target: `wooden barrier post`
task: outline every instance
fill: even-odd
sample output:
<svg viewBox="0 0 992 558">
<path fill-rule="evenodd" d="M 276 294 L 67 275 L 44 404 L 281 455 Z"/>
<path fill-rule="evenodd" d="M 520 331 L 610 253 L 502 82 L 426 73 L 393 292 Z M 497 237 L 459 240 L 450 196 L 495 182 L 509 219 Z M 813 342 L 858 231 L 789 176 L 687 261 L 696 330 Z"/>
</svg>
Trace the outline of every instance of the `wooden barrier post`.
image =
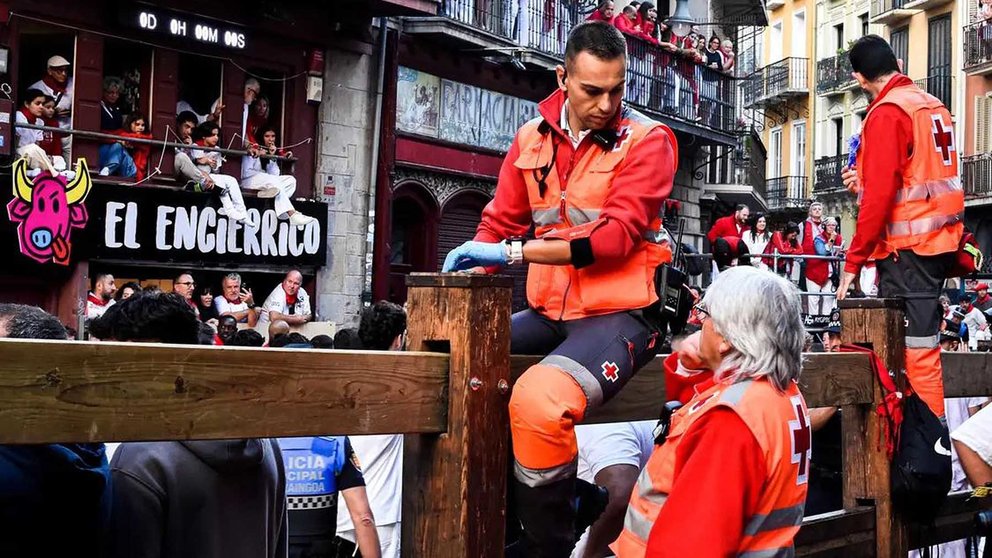
<svg viewBox="0 0 992 558">
<path fill-rule="evenodd" d="M 409 347 L 413 350 L 450 350 L 449 393 L 438 393 L 438 398 L 449 401 L 446 434 L 406 437 L 404 455 L 404 487 L 402 554 L 406 557 L 429 558 L 483 558 L 503 556 L 508 439 L 510 313 L 512 280 L 507 277 L 455 274 L 414 274 L 408 277 Z"/>
<path fill-rule="evenodd" d="M 907 556 L 907 533 L 903 519 L 893 509 L 891 497 L 890 463 L 887 457 L 884 439 L 880 441 L 881 426 L 875 411 L 877 405 L 882 399 L 882 390 L 875 379 L 874 402 L 870 407 L 850 405 L 842 407 L 844 480 L 843 492 L 845 509 L 851 509 L 869 500 L 873 500 L 876 523 L 876 556 L 885 557 Z M 904 350 L 905 324 L 901 301 L 889 299 L 849 299 L 840 302 L 843 342 L 862 345 L 873 349 L 881 358 L 889 371 L 895 371 L 897 386 L 901 382 L 904 365 Z"/>
</svg>

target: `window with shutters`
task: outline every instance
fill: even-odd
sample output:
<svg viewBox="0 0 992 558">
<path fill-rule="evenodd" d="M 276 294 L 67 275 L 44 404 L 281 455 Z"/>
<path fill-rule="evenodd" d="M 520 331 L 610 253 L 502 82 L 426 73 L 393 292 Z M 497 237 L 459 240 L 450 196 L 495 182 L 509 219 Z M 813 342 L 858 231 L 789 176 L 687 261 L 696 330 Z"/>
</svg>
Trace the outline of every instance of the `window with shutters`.
<svg viewBox="0 0 992 558">
<path fill-rule="evenodd" d="M 903 61 L 903 74 L 909 74 L 908 43 L 908 26 L 903 28 L 893 31 L 890 36 L 890 44 L 897 59 Z"/>
<path fill-rule="evenodd" d="M 975 125 L 975 153 L 978 154 L 992 152 L 992 97 L 988 96 L 975 96 L 975 103 L 974 119 Z"/>
</svg>

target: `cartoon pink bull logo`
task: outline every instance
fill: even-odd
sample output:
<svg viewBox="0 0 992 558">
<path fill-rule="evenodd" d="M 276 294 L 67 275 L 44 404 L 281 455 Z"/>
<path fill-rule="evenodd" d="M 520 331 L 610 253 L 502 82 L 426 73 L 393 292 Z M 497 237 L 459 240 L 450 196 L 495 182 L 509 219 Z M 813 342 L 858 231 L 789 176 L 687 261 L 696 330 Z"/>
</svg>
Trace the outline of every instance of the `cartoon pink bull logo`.
<svg viewBox="0 0 992 558">
<path fill-rule="evenodd" d="M 83 203 L 92 185 L 88 169 L 84 160 L 77 160 L 75 178 L 70 182 L 62 175 L 53 176 L 44 171 L 32 181 L 26 175 L 26 162 L 20 158 L 14 165 L 13 184 L 14 198 L 6 205 L 10 221 L 18 223 L 17 232 L 21 253 L 41 263 L 51 261 L 60 265 L 69 265 L 71 248 L 70 235 L 72 228 L 84 228 L 88 219 L 88 214 Z"/>
</svg>

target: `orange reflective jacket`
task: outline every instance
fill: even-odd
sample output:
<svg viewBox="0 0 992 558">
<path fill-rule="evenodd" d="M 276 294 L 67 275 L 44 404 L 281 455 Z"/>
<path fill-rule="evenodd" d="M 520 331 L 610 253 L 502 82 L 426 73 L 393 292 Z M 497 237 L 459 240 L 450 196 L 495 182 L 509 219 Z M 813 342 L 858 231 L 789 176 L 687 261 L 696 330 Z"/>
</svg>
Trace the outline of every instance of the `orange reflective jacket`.
<svg viewBox="0 0 992 558">
<path fill-rule="evenodd" d="M 566 141 L 555 137 L 540 117 L 523 125 L 518 133 L 519 155 L 513 163 L 524 178 L 537 238 L 572 240 L 589 236 L 594 230 L 605 223 L 600 214 L 615 176 L 623 171 L 625 157 L 652 129 L 660 127 L 668 134 L 677 161 L 677 142 L 672 130 L 626 107 L 618 118 L 616 142 L 603 148 L 585 149 L 573 162 L 563 185 L 552 164 L 557 155 L 556 141 Z M 657 301 L 654 283 L 655 270 L 660 264 L 670 262 L 672 255 L 668 234 L 662 225 L 662 215 L 657 215 L 650 222 L 648 228 L 626 259 L 599 262 L 577 269 L 571 265 L 528 264 L 527 296 L 530 307 L 553 319 L 569 320 L 646 307 Z"/>
<path fill-rule="evenodd" d="M 913 151 L 904 170 L 902 187 L 897 191 L 895 202 L 884 233 L 873 254 L 874 259 L 883 259 L 896 250 L 908 249 L 919 255 L 937 255 L 957 250 L 963 231 L 964 197 L 958 173 L 958 155 L 955 145 L 953 126 L 950 113 L 937 98 L 912 85 L 894 87 L 868 112 L 868 119 L 877 107 L 886 104 L 896 105 L 910 117 L 913 127 Z M 857 166 L 859 177 L 863 182 L 862 149 L 858 155 Z"/>
<path fill-rule="evenodd" d="M 811 454 L 811 434 L 807 406 L 795 382 L 784 392 L 779 392 L 767 379 L 755 379 L 730 384 L 719 382 L 696 396 L 672 416 L 670 432 L 664 444 L 656 448 L 642 471 L 631 496 L 621 535 L 611 547 L 619 558 L 641 558 L 645 555 L 649 534 L 665 503 L 675 480 L 676 457 L 681 441 L 694 422 L 711 410 L 721 407 L 730 408 L 739 416 L 753 434 L 764 454 L 767 475 L 756 510 L 748 510 L 750 516 L 741 534 L 738 555 L 772 556 L 787 555 L 803 519 Z M 707 458 L 720 459 L 716 454 Z"/>
</svg>

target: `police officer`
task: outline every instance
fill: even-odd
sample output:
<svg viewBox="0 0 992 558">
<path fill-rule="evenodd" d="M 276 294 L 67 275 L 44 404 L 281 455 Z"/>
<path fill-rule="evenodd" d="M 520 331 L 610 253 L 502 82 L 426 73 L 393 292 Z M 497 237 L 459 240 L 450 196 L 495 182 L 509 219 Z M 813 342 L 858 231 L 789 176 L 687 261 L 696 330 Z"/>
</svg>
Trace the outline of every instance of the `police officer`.
<svg viewBox="0 0 992 558">
<path fill-rule="evenodd" d="M 573 500 L 577 466 L 577 449 L 574 427 L 590 410 L 613 397 L 641 366 L 653 358 L 661 342 L 658 323 L 648 318 L 657 300 L 655 276 L 658 266 L 671 260 L 670 242 L 661 220 L 662 204 L 671 191 L 678 158 L 676 140 L 670 129 L 622 104 L 626 78 L 626 43 L 620 31 L 605 22 L 586 22 L 575 27 L 566 43 L 565 66 L 556 68 L 559 89 L 539 104 L 539 117 L 525 124 L 518 132 L 502 166 L 494 199 L 485 209 L 475 239 L 453 250 L 446 258 L 443 271 L 495 269 L 499 266 L 529 264 L 527 285 L 528 309 L 513 315 L 511 351 L 518 354 L 547 354 L 546 358 L 526 371 L 515 385 L 509 406 L 513 444 L 516 512 L 523 530 L 522 551 L 528 557 L 568 557 L 575 543 Z M 523 238 L 533 224 L 538 239 L 524 242 Z"/>
<path fill-rule="evenodd" d="M 337 555 L 335 536 L 338 496 L 339 492 L 346 503 L 356 527 L 357 544 L 364 558 L 380 558 L 380 546 L 359 463 L 347 436 L 279 438 L 286 474 L 286 489 L 289 517 L 290 558 L 329 558 Z"/>
</svg>

